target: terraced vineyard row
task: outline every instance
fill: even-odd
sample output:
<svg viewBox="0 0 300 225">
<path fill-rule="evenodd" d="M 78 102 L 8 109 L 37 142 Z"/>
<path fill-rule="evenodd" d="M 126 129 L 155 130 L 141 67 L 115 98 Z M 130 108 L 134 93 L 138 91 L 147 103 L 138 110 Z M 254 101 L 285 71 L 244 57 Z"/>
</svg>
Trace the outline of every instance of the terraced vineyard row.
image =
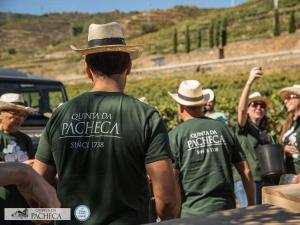
<svg viewBox="0 0 300 225">
<path fill-rule="evenodd" d="M 171 128 L 179 122 L 177 115 L 177 110 L 175 102 L 170 98 L 167 92 L 176 92 L 181 81 L 185 79 L 195 79 L 200 81 L 204 88 L 210 88 L 214 90 L 217 97 L 217 103 L 216 110 L 219 111 L 224 112 L 229 119 L 230 126 L 234 126 L 236 123 L 236 114 L 239 97 L 249 74 L 240 74 L 238 75 L 234 75 L 220 76 L 216 75 L 204 76 L 185 76 L 169 78 L 141 79 L 143 80 L 129 79 L 125 92 L 137 98 L 146 97 L 150 105 L 157 107 L 165 121 L 167 122 L 169 128 Z M 281 126 L 287 115 L 287 114 L 282 101 L 277 92 L 282 88 L 293 84 L 300 83 L 300 73 L 290 73 L 286 74 L 274 74 L 266 76 L 256 81 L 251 91 L 259 91 L 270 98 L 274 102 L 273 107 L 268 111 L 268 116 L 274 128 L 274 132 L 278 134 L 280 130 Z M 67 90 L 70 98 L 71 98 L 90 89 L 90 84 L 79 84 L 75 85 L 68 85 Z"/>
</svg>

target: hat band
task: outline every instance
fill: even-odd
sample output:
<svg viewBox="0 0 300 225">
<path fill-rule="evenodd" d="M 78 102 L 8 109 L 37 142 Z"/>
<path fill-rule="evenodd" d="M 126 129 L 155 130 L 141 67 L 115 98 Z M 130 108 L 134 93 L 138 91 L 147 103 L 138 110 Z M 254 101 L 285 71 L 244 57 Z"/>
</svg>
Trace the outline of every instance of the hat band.
<svg viewBox="0 0 300 225">
<path fill-rule="evenodd" d="M 189 101 L 199 101 L 203 99 L 203 95 L 198 97 L 190 97 L 184 96 L 179 93 L 178 92 L 178 97 L 184 100 Z"/>
<path fill-rule="evenodd" d="M 88 41 L 88 46 L 89 48 L 94 47 L 104 46 L 109 45 L 126 45 L 124 38 L 106 38 L 102 39 L 95 39 Z"/>
</svg>

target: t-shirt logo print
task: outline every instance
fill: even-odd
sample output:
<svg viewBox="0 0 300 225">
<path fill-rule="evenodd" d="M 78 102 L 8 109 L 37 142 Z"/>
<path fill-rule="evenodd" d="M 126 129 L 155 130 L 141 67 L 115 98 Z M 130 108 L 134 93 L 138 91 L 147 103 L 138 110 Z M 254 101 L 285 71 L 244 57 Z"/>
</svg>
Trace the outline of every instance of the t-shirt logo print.
<svg viewBox="0 0 300 225">
<path fill-rule="evenodd" d="M 218 146 L 225 145 L 226 145 L 226 143 L 224 137 L 215 130 L 207 130 L 205 131 L 191 133 L 189 138 L 187 141 L 188 151 L 195 150 L 197 154 L 200 154 L 212 152 L 217 152 L 219 151 Z"/>
<path fill-rule="evenodd" d="M 61 128 L 60 135 L 60 139 L 67 138 L 77 138 L 78 141 L 71 143 L 71 149 L 87 149 L 94 148 L 98 149 L 104 147 L 104 142 L 99 141 L 99 139 L 94 140 L 90 141 L 89 137 L 93 137 L 100 138 L 98 137 L 115 138 L 119 139 L 122 138 L 120 132 L 120 128 L 119 123 L 114 120 L 112 113 L 101 112 L 93 113 L 73 113 L 70 120 L 62 123 Z"/>
<path fill-rule="evenodd" d="M 23 162 L 29 159 L 29 158 L 26 152 L 22 151 L 19 145 L 14 141 L 10 141 L 8 145 L 3 149 L 4 159 L 5 162 Z"/>
</svg>

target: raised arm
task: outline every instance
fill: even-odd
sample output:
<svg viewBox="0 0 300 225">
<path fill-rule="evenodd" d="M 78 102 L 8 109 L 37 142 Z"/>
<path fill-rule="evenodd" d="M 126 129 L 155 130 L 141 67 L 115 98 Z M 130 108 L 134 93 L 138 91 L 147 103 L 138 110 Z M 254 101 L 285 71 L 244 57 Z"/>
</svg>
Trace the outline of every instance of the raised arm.
<svg viewBox="0 0 300 225">
<path fill-rule="evenodd" d="M 28 203 L 30 207 L 41 208 L 57 208 L 61 206 L 57 197 L 55 189 L 50 185 L 29 166 L 23 163 L 0 163 L 0 186 L 15 184 L 22 195 Z"/>
<path fill-rule="evenodd" d="M 262 72 L 261 68 L 257 67 L 253 67 L 251 71 L 248 79 L 245 85 L 241 96 L 239 101 L 238 110 L 238 122 L 239 126 L 244 127 L 246 123 L 248 115 L 247 116 L 248 103 L 248 99 L 251 88 L 252 85 L 255 80 L 256 79 L 262 77 Z"/>
<path fill-rule="evenodd" d="M 171 163 L 169 159 L 164 160 L 160 160 L 152 163 L 146 164 L 147 173 L 150 177 L 152 183 L 154 196 L 155 198 L 157 215 L 163 220 L 175 218 L 179 216 L 180 209 L 181 203 L 177 191 L 179 188 L 174 176 Z"/>
<path fill-rule="evenodd" d="M 255 193 L 254 182 L 249 165 L 247 161 L 245 160 L 242 161 L 234 164 L 234 165 L 241 176 L 245 191 L 246 191 L 248 203 L 249 206 L 255 204 Z"/>
</svg>

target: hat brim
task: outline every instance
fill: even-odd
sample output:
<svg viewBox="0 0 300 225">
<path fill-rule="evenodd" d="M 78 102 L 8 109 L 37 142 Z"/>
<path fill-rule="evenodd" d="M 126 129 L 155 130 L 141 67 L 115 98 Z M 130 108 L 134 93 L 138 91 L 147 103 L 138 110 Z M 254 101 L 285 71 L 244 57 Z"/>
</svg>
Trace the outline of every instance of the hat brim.
<svg viewBox="0 0 300 225">
<path fill-rule="evenodd" d="M 279 93 L 282 97 L 286 97 L 285 96 L 292 93 L 293 94 L 299 95 L 300 97 L 300 89 L 295 87 L 288 87 L 281 89 L 279 92 Z"/>
<path fill-rule="evenodd" d="M 266 107 L 271 107 L 273 104 L 273 102 L 265 97 L 263 96 L 256 96 L 258 97 L 254 97 L 250 99 L 249 100 L 249 104 L 253 102 L 263 102 L 268 106 Z"/>
<path fill-rule="evenodd" d="M 129 45 L 110 45 L 94 47 L 89 48 L 79 49 L 72 45 L 70 45 L 70 48 L 75 51 L 85 56 L 86 55 L 104 52 L 124 52 L 129 53 L 131 59 L 133 60 L 141 56 L 141 55 L 143 51 L 143 46 L 141 45 L 133 45 L 135 46 Z"/>
<path fill-rule="evenodd" d="M 2 101 L 0 101 L 0 111 L 5 110 L 14 110 L 21 111 L 29 113 L 30 112 L 34 112 L 35 110 L 33 108 L 20 105 L 15 104 Z"/>
<path fill-rule="evenodd" d="M 214 94 L 212 90 L 210 89 L 203 89 L 202 92 L 205 98 L 205 99 L 209 99 L 206 101 L 210 102 L 214 100 Z"/>
<path fill-rule="evenodd" d="M 172 93 L 168 92 L 169 95 L 178 103 L 185 106 L 201 106 L 206 105 L 206 104 L 208 100 L 208 98 L 207 97 L 203 95 L 204 98 L 202 100 L 198 101 L 188 101 L 183 99 L 178 96 L 178 94 L 174 93 Z"/>
</svg>

